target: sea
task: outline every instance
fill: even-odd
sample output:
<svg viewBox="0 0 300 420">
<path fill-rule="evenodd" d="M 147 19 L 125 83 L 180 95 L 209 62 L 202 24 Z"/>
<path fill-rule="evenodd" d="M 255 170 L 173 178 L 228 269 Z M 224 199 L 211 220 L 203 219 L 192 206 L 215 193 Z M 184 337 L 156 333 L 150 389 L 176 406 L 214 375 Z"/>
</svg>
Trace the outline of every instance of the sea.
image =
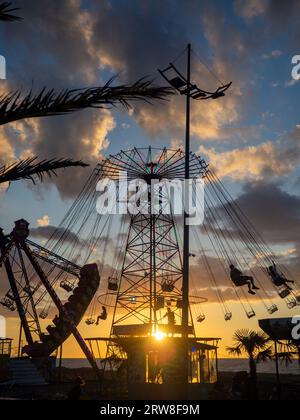
<svg viewBox="0 0 300 420">
<path fill-rule="evenodd" d="M 231 372 L 231 373 L 249 370 L 249 364 L 247 359 L 219 359 L 219 371 L 222 372 Z M 89 362 L 85 359 L 63 359 L 62 365 L 66 368 L 73 369 L 88 368 L 90 367 Z M 291 365 L 280 364 L 280 373 L 290 375 L 300 375 L 300 368 L 297 360 L 294 360 Z M 258 373 L 269 374 L 275 374 L 276 372 L 275 362 L 270 361 L 265 363 L 260 363 L 257 367 Z"/>
</svg>

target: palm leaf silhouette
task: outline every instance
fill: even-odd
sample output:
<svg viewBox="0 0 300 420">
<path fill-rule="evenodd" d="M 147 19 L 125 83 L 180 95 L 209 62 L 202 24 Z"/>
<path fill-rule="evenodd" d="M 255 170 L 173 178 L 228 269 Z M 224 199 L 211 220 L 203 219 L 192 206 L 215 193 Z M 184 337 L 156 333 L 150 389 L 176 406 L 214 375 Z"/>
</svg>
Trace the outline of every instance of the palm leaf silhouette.
<svg viewBox="0 0 300 420">
<path fill-rule="evenodd" d="M 37 163 L 37 157 L 33 157 L 13 163 L 13 164 L 0 167 L 0 184 L 8 182 L 10 183 L 16 181 L 23 179 L 28 179 L 35 183 L 36 179 L 42 182 L 45 175 L 49 177 L 56 176 L 56 171 L 60 169 L 71 167 L 85 167 L 90 166 L 80 161 L 74 161 L 70 159 L 59 159 L 43 160 Z"/>
<path fill-rule="evenodd" d="M 10 14 L 20 9 L 18 8 L 13 8 L 11 2 L 3 2 L 1 3 L 0 4 L 0 20 L 3 21 L 9 22 L 16 21 L 21 21 L 22 19 L 21 17 L 15 16 L 14 14 Z"/>
<path fill-rule="evenodd" d="M 43 88 L 37 95 L 31 91 L 23 97 L 20 91 L 13 92 L 0 96 L 0 125 L 6 124 L 14 121 L 29 118 L 63 115 L 67 114 L 87 108 L 107 108 L 121 104 L 123 106 L 127 108 L 131 108 L 131 102 L 139 100 L 150 103 L 154 100 L 164 100 L 170 95 L 174 93 L 173 88 L 155 86 L 150 80 L 142 79 L 131 85 L 112 86 L 112 78 L 105 86 L 92 88 L 71 90 L 67 89 L 57 92 L 53 89 Z"/>
</svg>

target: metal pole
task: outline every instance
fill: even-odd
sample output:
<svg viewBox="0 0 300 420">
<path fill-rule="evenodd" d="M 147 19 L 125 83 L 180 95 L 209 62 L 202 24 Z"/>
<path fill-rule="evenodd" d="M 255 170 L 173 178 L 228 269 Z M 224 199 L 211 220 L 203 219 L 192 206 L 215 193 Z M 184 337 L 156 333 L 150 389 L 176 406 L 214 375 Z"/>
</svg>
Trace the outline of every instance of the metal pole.
<svg viewBox="0 0 300 420">
<path fill-rule="evenodd" d="M 154 310 L 153 291 L 153 226 L 152 205 L 152 193 L 151 188 L 152 188 L 151 184 L 149 185 L 148 186 L 149 190 L 148 191 L 149 209 L 150 219 L 150 262 L 149 260 L 150 270 L 149 276 L 150 282 L 150 314 L 151 334 L 156 332 L 156 324 L 155 327 L 155 332 L 153 329 Z"/>
<path fill-rule="evenodd" d="M 62 368 L 63 352 L 63 343 L 60 347 L 59 352 L 59 383 L 62 383 Z"/>
<path fill-rule="evenodd" d="M 278 345 L 276 340 L 275 342 L 275 356 L 276 368 L 276 372 L 277 390 L 277 395 L 279 402 L 281 399 L 281 390 L 280 373 L 279 368 L 278 351 Z"/>
<path fill-rule="evenodd" d="M 184 352 L 184 367 L 185 383 L 188 384 L 189 361 L 188 354 L 189 319 L 189 253 L 190 255 L 189 246 L 190 232 L 188 223 L 188 214 L 187 209 L 185 209 L 184 220 L 184 233 L 183 256 L 183 289 L 182 287 L 183 297 L 182 322 L 182 333 Z M 185 153 L 185 178 L 186 182 L 185 195 L 185 203 L 189 203 L 188 190 L 190 175 L 190 100 L 191 78 L 191 44 L 188 44 L 187 76 L 187 83 L 188 81 L 186 100 L 186 130 Z"/>
<path fill-rule="evenodd" d="M 19 339 L 18 342 L 18 357 L 19 359 L 22 355 L 22 334 L 23 332 L 22 321 L 20 321 Z"/>
</svg>

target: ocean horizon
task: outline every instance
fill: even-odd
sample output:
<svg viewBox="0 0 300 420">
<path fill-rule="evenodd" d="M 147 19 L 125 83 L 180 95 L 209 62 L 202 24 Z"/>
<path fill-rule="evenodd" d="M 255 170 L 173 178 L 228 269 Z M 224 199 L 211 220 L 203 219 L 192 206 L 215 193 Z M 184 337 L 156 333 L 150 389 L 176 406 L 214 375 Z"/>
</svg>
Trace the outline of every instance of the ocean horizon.
<svg viewBox="0 0 300 420">
<path fill-rule="evenodd" d="M 247 359 L 219 359 L 219 372 L 232 372 L 249 371 L 249 363 Z M 73 359 L 65 358 L 62 363 L 63 367 L 71 369 L 90 368 L 89 362 L 85 359 Z M 284 364 L 280 364 L 280 373 L 288 375 L 295 375 L 295 376 L 300 374 L 300 368 L 297 360 L 294 360 L 288 367 Z M 264 363 L 259 363 L 257 366 L 258 373 L 267 374 L 276 374 L 276 369 L 275 362 L 271 361 Z M 57 360 L 57 367 L 59 364 L 59 360 Z M 100 360 L 97 361 L 100 362 Z"/>
</svg>

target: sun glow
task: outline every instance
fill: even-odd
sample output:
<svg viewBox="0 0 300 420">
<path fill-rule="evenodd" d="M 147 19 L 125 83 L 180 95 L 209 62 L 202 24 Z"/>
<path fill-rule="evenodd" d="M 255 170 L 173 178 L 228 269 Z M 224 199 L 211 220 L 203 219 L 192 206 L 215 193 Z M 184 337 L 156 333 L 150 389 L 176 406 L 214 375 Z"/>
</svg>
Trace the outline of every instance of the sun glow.
<svg viewBox="0 0 300 420">
<path fill-rule="evenodd" d="M 165 334 L 161 332 L 157 331 L 154 335 L 154 336 L 157 341 L 161 341 L 165 338 Z"/>
</svg>

